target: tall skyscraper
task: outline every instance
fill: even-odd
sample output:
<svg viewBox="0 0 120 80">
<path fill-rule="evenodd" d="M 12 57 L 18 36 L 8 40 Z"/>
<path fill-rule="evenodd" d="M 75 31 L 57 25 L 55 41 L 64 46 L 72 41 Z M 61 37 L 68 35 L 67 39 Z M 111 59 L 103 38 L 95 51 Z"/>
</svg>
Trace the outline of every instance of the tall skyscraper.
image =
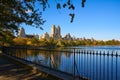
<svg viewBox="0 0 120 80">
<path fill-rule="evenodd" d="M 58 38 L 61 38 L 61 30 L 59 24 L 57 28 L 58 33 L 57 37 L 58 35 Z"/>
<path fill-rule="evenodd" d="M 51 37 L 55 39 L 60 39 L 61 37 L 61 31 L 60 26 L 56 27 L 57 26 L 53 25 L 51 31 Z"/>
<path fill-rule="evenodd" d="M 20 28 L 20 30 L 18 34 L 18 37 L 22 37 L 25 38 L 26 36 L 24 28 L 22 28 L 24 27 Z"/>
<path fill-rule="evenodd" d="M 51 29 L 51 37 L 54 37 L 56 32 L 56 28 L 54 24 Z"/>
</svg>

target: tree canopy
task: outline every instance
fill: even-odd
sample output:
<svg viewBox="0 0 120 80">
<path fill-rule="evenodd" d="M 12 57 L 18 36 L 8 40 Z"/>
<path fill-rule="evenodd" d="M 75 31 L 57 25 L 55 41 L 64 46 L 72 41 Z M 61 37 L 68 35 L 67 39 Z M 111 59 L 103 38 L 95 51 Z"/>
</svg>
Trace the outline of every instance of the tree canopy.
<svg viewBox="0 0 120 80">
<path fill-rule="evenodd" d="M 84 38 L 72 40 L 67 40 L 63 39 L 55 40 L 53 38 L 47 39 L 43 39 L 45 38 L 38 39 L 34 37 L 32 38 L 15 38 L 13 39 L 13 44 L 9 44 L 9 45 L 22 46 L 38 46 L 50 48 L 60 47 L 73 46 L 107 46 L 105 45 L 110 46 L 108 45 L 113 46 L 115 45 L 118 46 L 120 45 L 120 41 L 114 39 L 105 41 L 101 40 L 89 39 L 86 38 L 85 40 Z M 12 40 L 9 39 L 9 41 L 12 41 Z M 8 39 L 6 37 L 6 40 L 4 42 Z"/>
<path fill-rule="evenodd" d="M 20 24 L 24 23 L 28 25 L 33 25 L 31 26 L 40 27 L 38 28 L 43 29 L 42 26 L 44 24 L 45 20 L 43 20 L 42 16 L 42 12 L 46 10 L 47 7 L 51 7 L 50 6 L 48 2 L 50 0 L 0 0 L 0 28 L 8 29 L 12 29 L 18 31 L 18 28 Z M 72 2 L 71 4 L 71 0 L 68 0 L 64 3 L 58 3 L 60 2 L 59 0 L 55 0 L 56 2 L 56 9 L 60 9 L 64 8 L 72 10 L 76 9 L 75 8 L 75 6 Z M 71 16 L 71 21 L 72 23 L 75 15 L 74 13 L 70 13 L 69 16 Z M 81 0 L 81 4 L 83 8 L 84 6 L 84 4 L 86 0 Z M 37 3 L 41 6 L 38 8 L 35 7 Z M 44 10 L 39 10 L 42 8 Z M 67 6 L 69 7 L 66 7 Z"/>
<path fill-rule="evenodd" d="M 28 25 L 38 26 L 43 25 L 44 21 L 41 16 L 42 14 L 43 13 L 39 12 L 34 8 L 35 4 L 35 0 L 8 0 L 10 1 L 6 0 L 0 0 L 0 27 L 4 28 L 5 29 L 13 29 L 17 31 L 18 30 L 18 26 L 22 23 L 24 23 Z"/>
</svg>

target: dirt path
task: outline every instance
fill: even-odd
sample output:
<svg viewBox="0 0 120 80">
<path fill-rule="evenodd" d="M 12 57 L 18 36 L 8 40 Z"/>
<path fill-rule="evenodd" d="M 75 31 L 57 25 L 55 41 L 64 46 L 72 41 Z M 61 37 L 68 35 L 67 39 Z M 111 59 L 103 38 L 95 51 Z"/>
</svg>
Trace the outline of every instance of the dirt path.
<svg viewBox="0 0 120 80">
<path fill-rule="evenodd" d="M 39 73 L 37 72 L 32 72 L 32 70 L 28 67 L 23 66 L 25 65 L 19 65 L 13 61 L 4 56 L 0 54 L 0 80 L 54 80 L 51 78 L 48 79 L 48 75 L 44 73 L 40 72 Z"/>
</svg>

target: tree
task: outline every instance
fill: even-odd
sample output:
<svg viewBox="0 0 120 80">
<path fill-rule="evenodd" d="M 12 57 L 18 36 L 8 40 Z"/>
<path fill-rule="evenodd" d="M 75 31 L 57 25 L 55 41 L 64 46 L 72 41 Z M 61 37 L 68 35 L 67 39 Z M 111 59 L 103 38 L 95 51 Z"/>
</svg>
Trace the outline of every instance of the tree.
<svg viewBox="0 0 120 80">
<path fill-rule="evenodd" d="M 1 32 L 0 36 L 1 34 L 0 39 L 0 46 L 8 46 L 13 44 L 13 39 L 14 37 L 12 33 L 8 31 L 4 31 L 2 32 L 0 31 Z"/>
<path fill-rule="evenodd" d="M 48 48 L 52 48 L 56 47 L 57 43 L 53 38 L 49 38 L 51 39 L 47 40 L 46 45 L 47 43 Z"/>
<path fill-rule="evenodd" d="M 12 29 L 18 31 L 18 26 L 23 23 L 28 24 L 26 25 L 31 25 L 36 27 L 40 27 L 38 28 L 42 29 L 44 29 L 40 26 L 44 24 L 45 20 L 43 20 L 42 16 L 42 12 L 46 10 L 47 7 L 50 7 L 49 0 L 8 0 L 10 1 L 6 0 L 0 0 L 0 27 L 6 29 Z M 66 0 L 68 1 L 64 3 L 60 3 L 60 1 L 59 0 L 55 0 L 56 2 L 56 9 L 66 8 L 72 10 L 76 9 L 75 8 L 75 5 L 70 1 L 72 0 Z M 71 21 L 72 23 L 75 15 L 74 13 L 70 13 L 69 16 L 71 16 Z M 84 4 L 86 0 L 81 0 L 82 7 L 84 7 Z M 36 6 L 37 2 L 40 6 L 39 8 L 36 8 L 37 4 Z M 43 8 L 43 11 L 41 11 L 41 8 Z"/>
<path fill-rule="evenodd" d="M 32 37 L 34 38 L 31 38 L 31 41 L 32 45 L 37 46 L 39 43 L 39 39 L 35 38 L 37 37 Z"/>
<path fill-rule="evenodd" d="M 42 26 L 45 21 L 42 19 L 41 14 L 42 16 L 41 12 L 37 11 L 34 7 L 35 7 L 35 4 L 36 0 L 8 0 L 10 1 L 6 0 L 0 0 L 0 27 L 4 28 L 5 29 L 13 29 L 17 31 L 18 30 L 18 26 L 22 23 L 26 23 L 25 24 L 34 26 L 39 27 L 41 24 Z"/>
<path fill-rule="evenodd" d="M 47 46 L 47 45 L 46 42 L 47 44 L 47 39 L 41 38 L 39 41 L 39 46 Z"/>
<path fill-rule="evenodd" d="M 21 45 L 19 46 L 23 45 L 22 46 L 27 44 L 27 38 L 15 38 L 14 40 L 13 38 L 14 45 Z"/>
</svg>

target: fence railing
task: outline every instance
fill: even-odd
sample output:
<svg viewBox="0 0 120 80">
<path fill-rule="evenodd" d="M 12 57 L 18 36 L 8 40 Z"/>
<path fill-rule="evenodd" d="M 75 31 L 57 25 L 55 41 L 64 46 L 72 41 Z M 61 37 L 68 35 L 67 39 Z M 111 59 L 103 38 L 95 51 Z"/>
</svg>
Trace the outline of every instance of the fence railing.
<svg viewBox="0 0 120 80">
<path fill-rule="evenodd" d="M 58 51 L 56 50 L 52 50 L 42 51 L 37 49 L 33 50 L 28 50 L 27 48 L 21 49 L 14 47 L 3 47 L 2 49 L 5 54 L 16 57 L 17 58 L 25 60 L 29 62 L 31 62 L 37 64 L 41 64 L 41 65 L 49 67 L 49 68 L 65 72 L 66 73 L 72 74 L 76 80 L 95 80 L 120 80 L 120 51 L 118 50 L 115 51 L 111 50 L 91 50 L 76 48 L 66 48 Z"/>
</svg>

